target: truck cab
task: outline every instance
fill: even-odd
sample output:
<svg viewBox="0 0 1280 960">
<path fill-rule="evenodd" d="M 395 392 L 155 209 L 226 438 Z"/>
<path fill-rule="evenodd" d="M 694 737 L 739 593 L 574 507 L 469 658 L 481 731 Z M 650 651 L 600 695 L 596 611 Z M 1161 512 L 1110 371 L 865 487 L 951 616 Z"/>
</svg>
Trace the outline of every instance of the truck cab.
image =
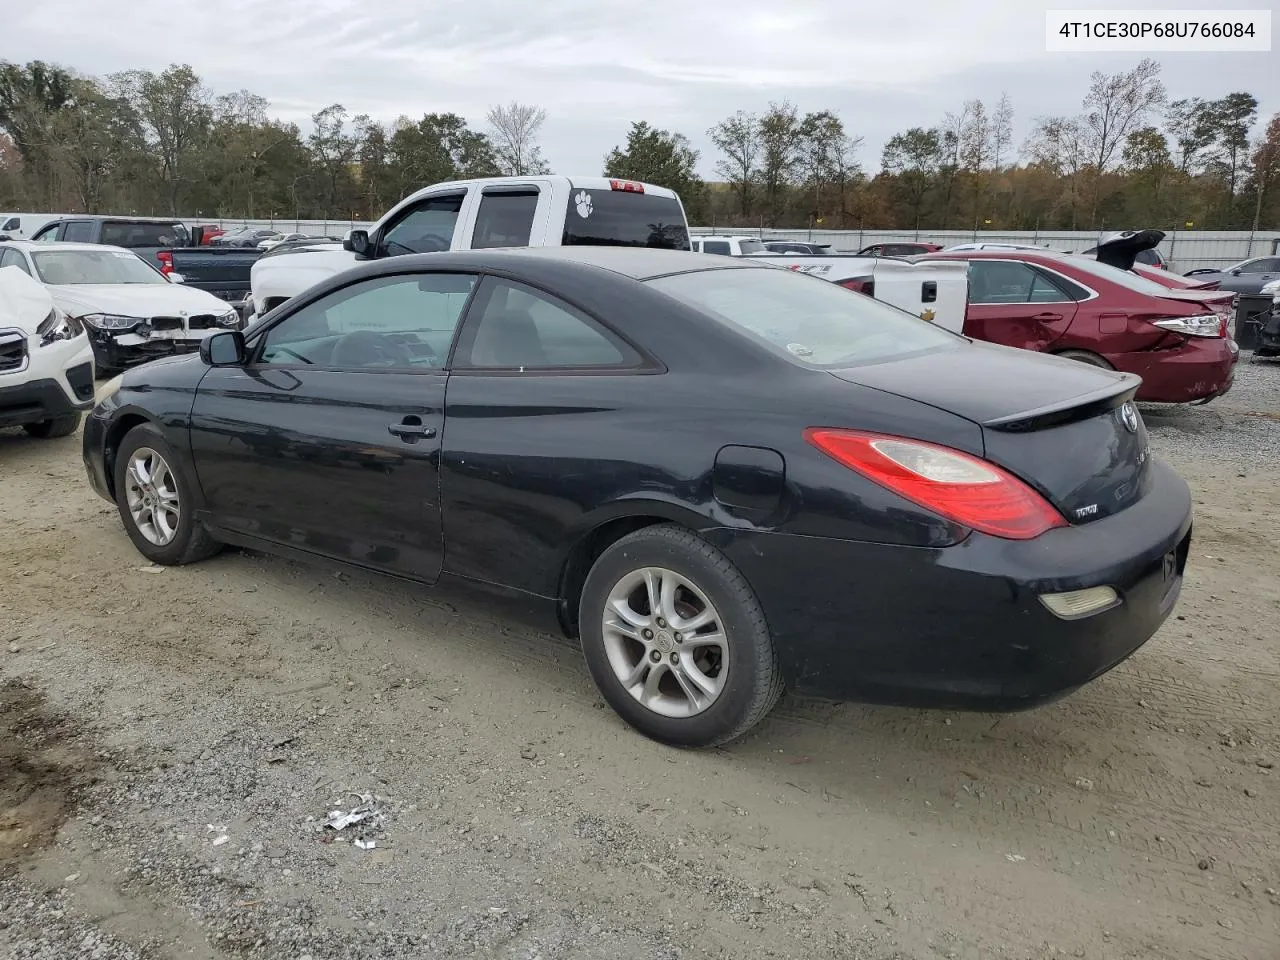
<svg viewBox="0 0 1280 960">
<path fill-rule="evenodd" d="M 690 250 L 688 225 L 680 198 L 669 189 L 629 180 L 594 177 L 535 176 L 490 178 L 440 183 L 423 189 L 402 200 L 368 230 L 351 230 L 340 245 L 331 243 L 301 244 L 284 253 L 262 256 L 250 272 L 253 310 L 258 317 L 314 284 L 362 261 L 410 254 L 488 248 L 576 245 L 610 245 Z"/>
</svg>

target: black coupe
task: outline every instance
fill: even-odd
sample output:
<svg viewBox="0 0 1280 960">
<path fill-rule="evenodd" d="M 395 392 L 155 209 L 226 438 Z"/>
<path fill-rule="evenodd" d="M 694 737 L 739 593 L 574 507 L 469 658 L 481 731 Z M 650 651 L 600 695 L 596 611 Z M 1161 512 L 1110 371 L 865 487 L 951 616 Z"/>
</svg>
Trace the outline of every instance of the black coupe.
<svg viewBox="0 0 1280 960">
<path fill-rule="evenodd" d="M 579 641 L 602 695 L 633 727 L 668 744 L 707 745 L 737 737 L 766 715 L 784 687 L 817 696 L 951 707 L 1017 709 L 1058 697 L 1117 665 L 1155 632 L 1175 604 L 1190 543 L 1191 499 L 1185 482 L 1148 451 L 1147 432 L 1132 401 L 1139 379 L 1066 360 L 972 342 L 863 295 L 764 263 L 673 251 L 581 247 L 410 255 L 365 264 L 308 290 L 241 331 L 212 333 L 199 355 L 156 361 L 122 375 L 85 423 L 84 456 L 94 490 L 115 503 L 137 549 L 157 564 L 191 563 L 229 543 L 298 556 L 320 556 L 424 582 L 463 581 L 530 601 Z"/>
</svg>

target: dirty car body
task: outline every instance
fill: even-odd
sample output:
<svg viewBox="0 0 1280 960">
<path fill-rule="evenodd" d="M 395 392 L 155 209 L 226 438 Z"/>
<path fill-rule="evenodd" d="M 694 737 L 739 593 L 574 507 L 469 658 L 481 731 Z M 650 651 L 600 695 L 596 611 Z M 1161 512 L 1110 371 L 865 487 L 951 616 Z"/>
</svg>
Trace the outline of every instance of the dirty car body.
<svg viewBox="0 0 1280 960">
<path fill-rule="evenodd" d="M 218 541 L 293 555 L 323 557 L 423 582 L 465 583 L 526 602 L 589 647 L 601 629 L 582 617 L 593 576 L 612 546 L 658 527 L 716 559 L 744 588 L 739 602 L 759 605 L 782 684 L 816 696 L 937 706 L 1019 709 L 1059 697 L 1116 665 L 1152 636 L 1176 601 L 1190 538 L 1191 502 L 1186 484 L 1148 451 L 1146 430 L 1132 403 L 1138 378 L 969 340 L 819 280 L 746 261 L 676 251 L 587 248 L 445 253 L 374 262 L 321 284 L 238 333 L 216 335 L 200 357 L 167 359 L 127 373 L 95 409 L 84 431 L 84 459 L 94 490 L 111 501 L 120 498 L 118 451 L 146 423 L 172 448 L 200 524 Z M 398 279 L 453 296 L 440 329 L 417 335 L 282 331 L 312 323 L 327 305 Z M 977 473 L 1017 495 L 1004 520 L 973 518 L 892 483 L 952 484 L 911 471 L 870 474 L 842 444 L 882 443 Z M 996 529 L 1025 515 L 1041 526 Z M 689 743 L 659 725 L 659 738 Z"/>
</svg>

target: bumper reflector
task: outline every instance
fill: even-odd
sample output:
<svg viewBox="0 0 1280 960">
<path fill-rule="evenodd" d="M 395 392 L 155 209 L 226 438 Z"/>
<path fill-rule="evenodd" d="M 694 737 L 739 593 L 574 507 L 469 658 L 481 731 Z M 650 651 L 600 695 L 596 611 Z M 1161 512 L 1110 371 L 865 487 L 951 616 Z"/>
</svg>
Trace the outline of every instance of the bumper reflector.
<svg viewBox="0 0 1280 960">
<path fill-rule="evenodd" d="M 1120 605 L 1121 601 L 1115 590 L 1108 586 L 1098 586 L 1081 590 L 1052 594 L 1043 594 L 1038 597 L 1046 608 L 1059 617 L 1066 620 L 1078 619 L 1096 614 Z"/>
</svg>

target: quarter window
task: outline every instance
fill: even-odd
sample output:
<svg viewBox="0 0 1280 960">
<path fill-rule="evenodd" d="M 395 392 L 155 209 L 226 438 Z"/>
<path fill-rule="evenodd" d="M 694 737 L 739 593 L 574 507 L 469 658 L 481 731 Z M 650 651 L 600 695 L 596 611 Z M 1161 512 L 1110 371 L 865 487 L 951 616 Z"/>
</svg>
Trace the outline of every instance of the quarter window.
<svg viewBox="0 0 1280 960">
<path fill-rule="evenodd" d="M 476 279 L 473 275 L 430 273 L 373 278 L 335 292 L 291 314 L 267 331 L 257 363 L 271 365 L 310 365 L 339 370 L 415 369 L 428 370 L 444 367 L 455 331 Z"/>
<path fill-rule="evenodd" d="M 489 278 L 481 289 L 471 313 L 472 330 L 464 339 L 455 368 L 536 370 L 542 369 L 622 367 L 638 365 L 640 358 L 632 349 L 581 312 L 562 301 L 523 285 Z"/>
<path fill-rule="evenodd" d="M 725 241 L 702 241 L 702 252 L 707 254 L 730 255 L 731 251 L 730 244 Z"/>
<path fill-rule="evenodd" d="M 92 224 L 87 221 L 73 221 L 65 224 L 61 240 L 69 242 L 92 242 Z"/>
<path fill-rule="evenodd" d="M 463 193 L 426 199 L 405 213 L 387 229 L 380 242 L 380 256 L 392 256 L 428 252 L 438 252 L 450 249 L 455 228 L 464 198 Z"/>
</svg>

